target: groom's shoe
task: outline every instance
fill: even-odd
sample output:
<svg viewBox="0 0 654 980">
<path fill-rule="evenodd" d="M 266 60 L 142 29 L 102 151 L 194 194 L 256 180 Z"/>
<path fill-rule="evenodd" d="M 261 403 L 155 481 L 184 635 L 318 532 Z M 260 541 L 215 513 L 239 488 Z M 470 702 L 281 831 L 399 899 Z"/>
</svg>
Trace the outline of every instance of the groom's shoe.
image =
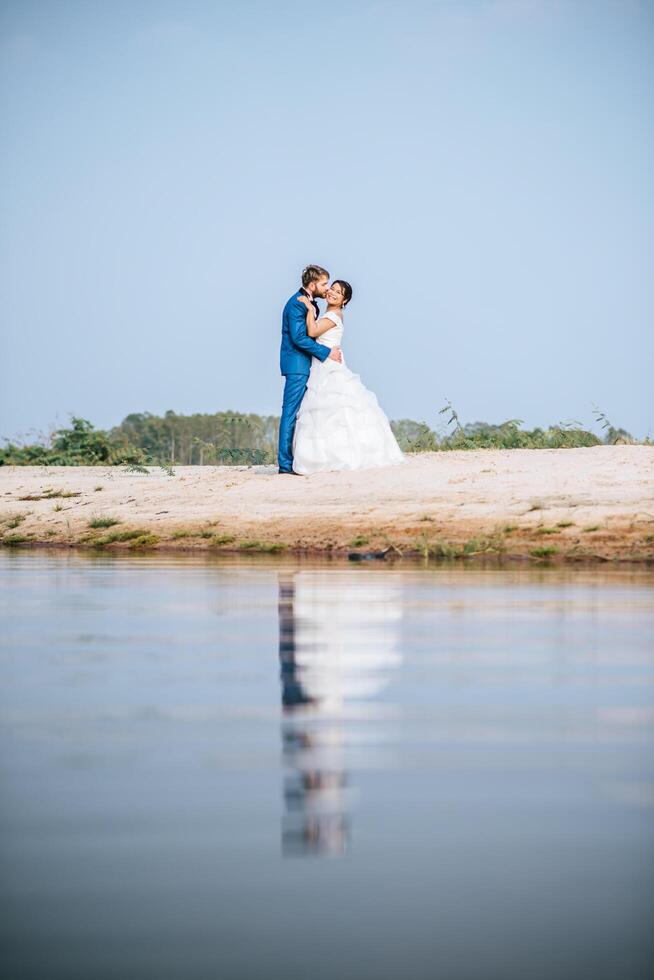
<svg viewBox="0 0 654 980">
<path fill-rule="evenodd" d="M 278 475 L 294 475 L 301 476 L 301 474 L 294 472 L 296 471 L 290 470 L 281 470 L 281 468 L 278 472 Z"/>
</svg>

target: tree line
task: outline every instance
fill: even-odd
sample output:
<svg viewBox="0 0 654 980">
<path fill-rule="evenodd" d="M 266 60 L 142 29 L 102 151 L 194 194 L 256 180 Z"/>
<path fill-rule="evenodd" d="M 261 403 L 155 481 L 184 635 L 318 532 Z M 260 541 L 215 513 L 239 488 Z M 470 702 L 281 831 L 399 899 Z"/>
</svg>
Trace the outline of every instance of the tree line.
<svg viewBox="0 0 654 980">
<path fill-rule="evenodd" d="M 56 430 L 38 442 L 18 444 L 6 440 L 0 451 L 0 465 L 127 465 L 133 467 L 187 465 L 259 465 L 276 463 L 279 416 L 263 416 L 230 411 L 213 413 L 185 415 L 169 410 L 162 417 L 146 412 L 128 414 L 119 425 L 108 430 L 96 429 L 89 420 L 73 416 L 70 426 Z M 602 438 L 576 422 L 562 422 L 545 428 L 523 429 L 521 420 L 515 418 L 499 424 L 480 422 L 462 424 L 450 402 L 438 413 L 450 416 L 437 431 L 426 423 L 408 419 L 392 420 L 391 426 L 403 452 L 442 451 L 462 449 L 563 448 L 635 441 L 624 429 L 614 427 L 602 412 L 595 411 L 596 422 L 604 429 Z"/>
</svg>

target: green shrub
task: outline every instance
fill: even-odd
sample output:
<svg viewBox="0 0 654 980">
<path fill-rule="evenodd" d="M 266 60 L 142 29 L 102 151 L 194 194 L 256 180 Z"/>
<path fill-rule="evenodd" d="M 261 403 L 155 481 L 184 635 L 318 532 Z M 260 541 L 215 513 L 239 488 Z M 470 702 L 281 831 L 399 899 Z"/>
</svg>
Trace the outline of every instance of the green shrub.
<svg viewBox="0 0 654 980">
<path fill-rule="evenodd" d="M 88 522 L 88 526 L 94 529 L 109 528 L 122 522 L 118 518 L 108 517 L 97 517 L 91 518 Z"/>
<path fill-rule="evenodd" d="M 140 529 L 115 531 L 95 540 L 93 544 L 99 547 L 112 544 L 117 542 L 121 543 L 131 541 L 149 534 L 148 530 Z"/>
<path fill-rule="evenodd" d="M 555 546 L 551 545 L 543 546 L 536 547 L 530 550 L 530 555 L 536 558 L 547 558 L 557 554 L 559 549 Z"/>
<path fill-rule="evenodd" d="M 258 541 L 244 541 L 239 543 L 239 549 L 243 550 L 254 551 L 262 553 L 277 553 L 285 550 L 285 545 L 278 543 L 270 543 Z"/>
<path fill-rule="evenodd" d="M 159 537 L 150 533 L 147 533 L 140 535 L 132 540 L 129 546 L 132 549 L 143 548 L 153 546 L 159 542 Z"/>
</svg>

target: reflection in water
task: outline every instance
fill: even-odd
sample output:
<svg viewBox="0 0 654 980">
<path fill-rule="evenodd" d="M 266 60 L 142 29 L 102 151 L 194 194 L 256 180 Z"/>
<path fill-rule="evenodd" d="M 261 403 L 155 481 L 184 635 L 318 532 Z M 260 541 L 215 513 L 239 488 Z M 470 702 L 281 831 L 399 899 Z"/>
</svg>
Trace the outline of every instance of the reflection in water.
<svg viewBox="0 0 654 980">
<path fill-rule="evenodd" d="M 305 980 L 435 980 L 644 980 L 654 960 L 654 573 L 627 569 L 422 567 L 406 563 L 387 568 L 278 559 L 16 553 L 0 548 L 0 946 L 5 976 L 22 980 L 207 980 Z M 334 860 L 287 860 L 287 854 L 339 856 Z M 275 652 L 279 627 L 282 708 Z"/>
<path fill-rule="evenodd" d="M 388 669 L 400 664 L 399 627 L 402 618 L 399 587 L 388 584 L 356 604 L 352 602 L 352 581 L 307 571 L 278 575 L 279 650 L 283 714 L 282 741 L 285 770 L 284 798 L 285 810 L 282 822 L 282 850 L 285 855 L 342 854 L 348 845 L 350 823 L 344 723 L 345 709 L 353 709 L 358 700 L 376 695 L 388 682 Z"/>
</svg>

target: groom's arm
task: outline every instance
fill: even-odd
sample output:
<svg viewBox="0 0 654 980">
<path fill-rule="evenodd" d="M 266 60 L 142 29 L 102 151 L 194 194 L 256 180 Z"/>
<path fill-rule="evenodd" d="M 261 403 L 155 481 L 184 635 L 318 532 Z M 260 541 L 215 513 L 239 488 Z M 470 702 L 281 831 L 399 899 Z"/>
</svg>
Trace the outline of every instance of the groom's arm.
<svg viewBox="0 0 654 980">
<path fill-rule="evenodd" d="M 307 307 L 302 303 L 295 301 L 291 306 L 289 314 L 289 332 L 292 343 L 303 352 L 316 357 L 321 361 L 327 360 L 331 353 L 331 349 L 326 345 L 318 343 L 308 336 L 306 330 L 306 323 Z"/>
</svg>

